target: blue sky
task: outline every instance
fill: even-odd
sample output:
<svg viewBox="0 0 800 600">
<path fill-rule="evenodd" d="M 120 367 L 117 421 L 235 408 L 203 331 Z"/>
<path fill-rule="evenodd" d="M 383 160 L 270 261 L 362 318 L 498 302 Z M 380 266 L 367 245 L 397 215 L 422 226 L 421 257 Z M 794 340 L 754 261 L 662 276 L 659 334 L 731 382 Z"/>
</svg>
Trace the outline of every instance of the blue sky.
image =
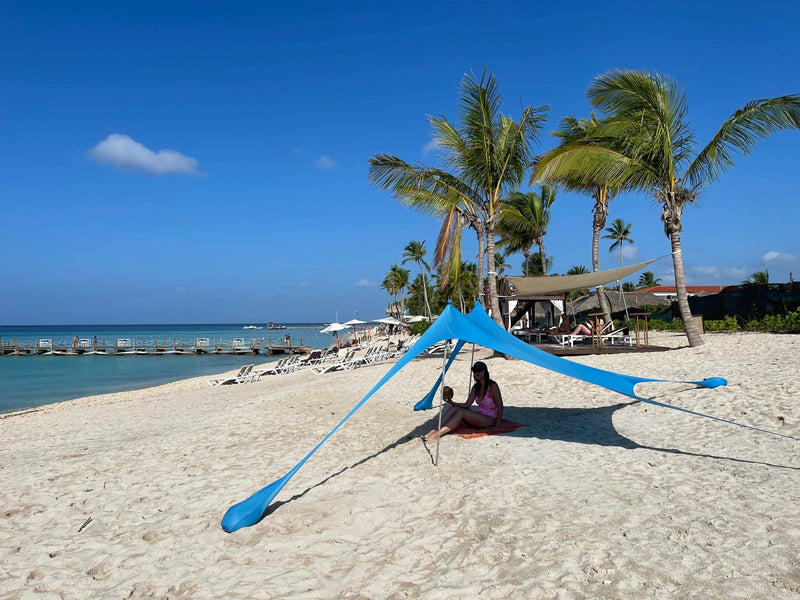
<svg viewBox="0 0 800 600">
<path fill-rule="evenodd" d="M 367 159 L 377 153 L 391 153 L 413 162 L 437 164 L 427 114 L 456 119 L 459 84 L 466 72 L 493 71 L 505 99 L 504 112 L 517 119 L 524 105 L 551 105 L 539 151 L 556 145 L 550 133 L 563 115 L 588 116 L 586 90 L 594 76 L 620 67 L 668 73 L 684 87 L 698 143 L 702 147 L 733 111 L 749 100 L 800 92 L 800 52 L 797 45 L 800 2 L 701 2 L 246 2 L 178 1 L 53 2 L 1 0 L 0 11 L 0 324 L 324 321 L 382 317 L 389 298 L 378 286 L 409 240 L 424 240 L 431 253 L 439 223 L 405 208 L 367 182 Z M 776 283 L 800 277 L 796 211 L 800 133 L 786 131 L 772 136 L 704 192 L 699 204 L 686 209 L 682 239 L 688 284 L 732 284 L 765 267 Z M 557 199 L 546 243 L 556 273 L 591 263 L 591 200 L 563 192 Z M 631 223 L 634 245 L 626 249 L 626 263 L 665 255 L 670 249 L 653 199 L 631 194 L 612 201 L 611 216 Z M 661 260 L 652 269 L 667 284 L 671 283 L 671 260 Z M 606 240 L 601 243 L 601 267 L 619 265 Z M 521 274 L 522 256 L 514 256 L 512 273 Z"/>
</svg>

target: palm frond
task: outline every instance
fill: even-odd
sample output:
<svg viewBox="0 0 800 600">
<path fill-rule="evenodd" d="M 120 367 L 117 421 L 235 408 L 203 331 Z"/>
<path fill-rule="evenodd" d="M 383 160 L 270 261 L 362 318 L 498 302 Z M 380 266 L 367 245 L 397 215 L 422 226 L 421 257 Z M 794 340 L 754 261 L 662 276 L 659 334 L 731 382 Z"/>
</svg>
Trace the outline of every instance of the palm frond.
<svg viewBox="0 0 800 600">
<path fill-rule="evenodd" d="M 627 70 L 623 71 L 614 71 L 596 78 L 587 92 L 591 103 L 606 114 L 605 125 L 619 143 L 618 147 L 627 155 L 636 154 L 641 162 L 650 164 L 659 174 L 660 180 L 673 181 L 678 177 L 680 169 L 689 161 L 694 149 L 694 138 L 687 122 L 687 107 L 685 95 L 671 78 L 652 72 Z"/>
<path fill-rule="evenodd" d="M 757 142 L 779 131 L 794 129 L 800 129 L 800 95 L 788 95 L 775 98 L 751 101 L 726 120 L 710 142 L 698 155 L 686 172 L 686 180 L 694 187 L 712 182 L 733 165 L 732 151 L 744 156 L 751 154 Z"/>
<path fill-rule="evenodd" d="M 473 207 L 480 202 L 475 192 L 456 177 L 444 170 L 420 165 L 412 165 L 392 155 L 380 154 L 369 159 L 368 180 L 377 186 L 391 191 L 395 197 L 405 204 L 425 214 L 440 215 L 450 210 L 451 206 L 461 203 L 468 207 Z"/>
</svg>

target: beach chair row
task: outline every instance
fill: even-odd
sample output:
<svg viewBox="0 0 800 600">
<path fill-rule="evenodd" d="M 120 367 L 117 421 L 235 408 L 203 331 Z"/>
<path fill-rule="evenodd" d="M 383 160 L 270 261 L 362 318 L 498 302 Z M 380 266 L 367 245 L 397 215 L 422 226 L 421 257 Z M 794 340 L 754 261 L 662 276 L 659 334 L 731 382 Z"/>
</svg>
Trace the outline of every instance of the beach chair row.
<svg viewBox="0 0 800 600">
<path fill-rule="evenodd" d="M 236 375 L 227 378 L 209 379 L 207 382 L 210 387 L 215 387 L 223 385 L 227 385 L 243 383 L 251 383 L 258 380 L 261 376 L 262 372 L 254 370 L 255 364 L 250 364 L 241 367 L 239 371 Z"/>
<path fill-rule="evenodd" d="M 362 366 L 401 356 L 416 340 L 418 336 L 398 342 L 389 342 L 384 346 L 376 344 L 338 350 L 320 350 L 312 352 L 309 356 L 304 358 L 300 355 L 292 355 L 281 359 L 268 368 L 255 370 L 253 364 L 243 366 L 237 374 L 231 377 L 207 380 L 210 387 L 242 383 L 251 383 L 257 381 L 264 375 L 277 375 L 290 373 L 310 365 L 316 375 L 338 370 L 349 370 Z"/>
</svg>

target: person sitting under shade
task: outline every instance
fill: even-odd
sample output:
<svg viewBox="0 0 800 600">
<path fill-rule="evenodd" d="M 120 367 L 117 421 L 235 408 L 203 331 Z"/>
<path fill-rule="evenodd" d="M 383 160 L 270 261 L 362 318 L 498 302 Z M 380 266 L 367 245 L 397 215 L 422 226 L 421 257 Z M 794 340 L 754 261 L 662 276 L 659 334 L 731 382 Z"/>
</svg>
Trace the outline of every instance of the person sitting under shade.
<svg viewBox="0 0 800 600">
<path fill-rule="evenodd" d="M 474 364 L 472 371 L 475 382 L 465 403 L 456 403 L 452 401 L 452 390 L 446 386 L 443 390 L 443 396 L 444 402 L 450 405 L 442 416 L 442 425 L 440 430 L 434 429 L 421 438 L 426 442 L 434 441 L 440 436 L 450 432 L 459 426 L 462 422 L 480 429 L 493 429 L 498 427 L 502 419 L 503 409 L 502 397 L 497 383 L 490 378 L 486 364 L 480 361 Z M 471 408 L 474 403 L 475 407 Z"/>
<path fill-rule="evenodd" d="M 562 313 L 560 322 L 557 328 L 552 329 L 552 333 L 561 334 L 565 334 L 570 332 L 571 324 L 568 316 L 566 313 Z"/>
</svg>

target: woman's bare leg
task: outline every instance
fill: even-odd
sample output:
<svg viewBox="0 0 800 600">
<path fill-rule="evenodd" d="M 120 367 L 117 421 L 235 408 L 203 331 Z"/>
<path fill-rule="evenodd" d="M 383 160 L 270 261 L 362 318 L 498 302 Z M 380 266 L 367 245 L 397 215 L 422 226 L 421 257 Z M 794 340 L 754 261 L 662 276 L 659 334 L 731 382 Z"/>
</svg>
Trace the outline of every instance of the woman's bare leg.
<svg viewBox="0 0 800 600">
<path fill-rule="evenodd" d="M 488 427 L 494 424 L 495 419 L 486 415 L 465 409 L 456 407 L 451 407 L 454 411 L 448 411 L 449 419 L 442 418 L 443 425 L 440 430 L 433 429 L 422 439 L 427 442 L 434 441 L 439 437 L 448 433 L 454 429 L 463 421 L 478 428 L 483 428 Z"/>
</svg>

